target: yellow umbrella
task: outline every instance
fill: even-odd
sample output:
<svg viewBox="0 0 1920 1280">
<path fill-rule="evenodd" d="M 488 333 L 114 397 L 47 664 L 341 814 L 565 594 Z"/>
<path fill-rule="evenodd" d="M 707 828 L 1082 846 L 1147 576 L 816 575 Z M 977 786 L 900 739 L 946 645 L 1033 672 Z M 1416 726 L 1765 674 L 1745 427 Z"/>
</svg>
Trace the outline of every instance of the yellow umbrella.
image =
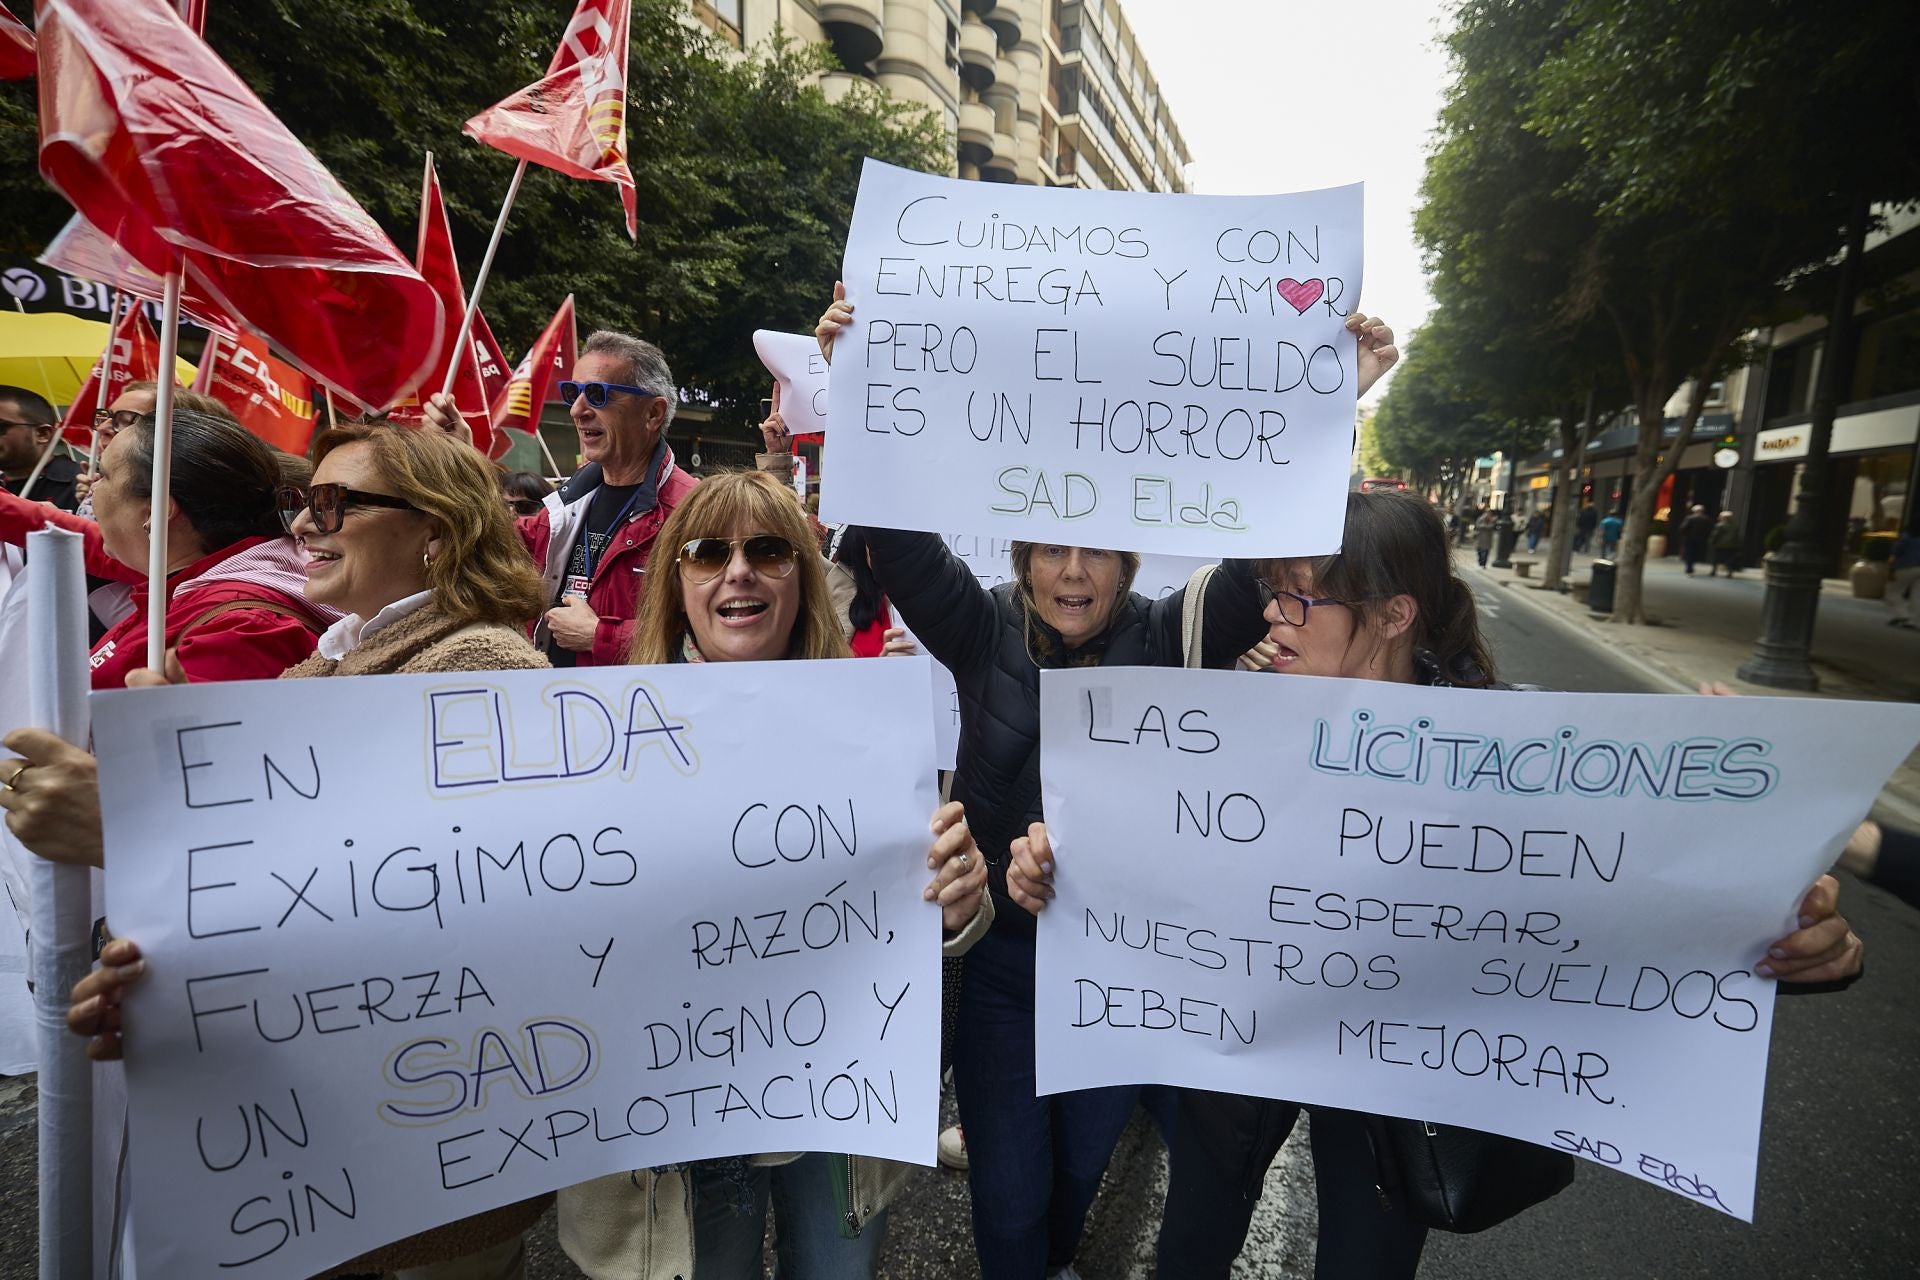
<svg viewBox="0 0 1920 1280">
<path fill-rule="evenodd" d="M 60 312 L 31 313 L 0 311 L 0 383 L 34 390 L 59 407 L 71 403 L 107 345 L 110 327 L 106 322 L 88 320 Z M 178 359 L 175 374 L 182 384 L 190 384 L 196 372 L 192 364 Z"/>
</svg>

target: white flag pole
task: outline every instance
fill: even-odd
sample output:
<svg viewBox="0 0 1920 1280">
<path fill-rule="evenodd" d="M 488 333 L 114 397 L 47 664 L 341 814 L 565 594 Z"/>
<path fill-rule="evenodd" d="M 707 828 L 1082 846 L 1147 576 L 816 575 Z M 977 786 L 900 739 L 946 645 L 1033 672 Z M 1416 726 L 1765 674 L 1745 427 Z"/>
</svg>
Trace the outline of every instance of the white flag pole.
<svg viewBox="0 0 1920 1280">
<path fill-rule="evenodd" d="M 163 312 L 152 448 L 147 597 L 147 665 L 158 672 L 165 670 L 168 560 L 168 522 L 176 359 L 183 272 L 177 267 L 165 276 Z"/>
<path fill-rule="evenodd" d="M 31 963 L 38 1042 L 39 1277 L 44 1280 L 92 1276 L 92 1079 L 85 1041 L 65 1028 L 69 993 L 90 968 L 92 922 L 90 868 L 31 858 Z M 87 742 L 88 639 L 83 537 L 61 529 L 31 532 L 26 538 L 34 572 L 28 576 L 30 702 L 32 722 L 79 746 Z"/>
<path fill-rule="evenodd" d="M 528 161 L 522 158 L 517 165 L 503 202 L 466 306 L 441 393 L 450 394 L 453 389 L 484 289 L 509 216 L 528 166 Z"/>
<path fill-rule="evenodd" d="M 138 299 L 116 291 L 110 311 L 108 342 L 102 360 L 102 375 L 98 383 L 96 411 L 104 411 L 111 402 L 111 377 L 113 345 L 122 316 L 123 297 L 128 307 L 139 305 Z M 100 431 L 97 425 L 90 435 L 86 473 L 89 478 L 97 473 L 100 447 Z"/>
</svg>

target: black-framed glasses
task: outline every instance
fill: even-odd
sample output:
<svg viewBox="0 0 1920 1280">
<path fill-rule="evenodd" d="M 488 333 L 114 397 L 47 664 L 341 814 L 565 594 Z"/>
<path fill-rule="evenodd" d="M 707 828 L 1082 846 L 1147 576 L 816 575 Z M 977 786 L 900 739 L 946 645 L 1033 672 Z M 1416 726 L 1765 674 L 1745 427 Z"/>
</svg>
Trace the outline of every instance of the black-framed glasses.
<svg viewBox="0 0 1920 1280">
<path fill-rule="evenodd" d="M 92 422 L 93 429 L 109 439 L 119 431 L 130 429 L 146 415 L 138 411 L 130 410 L 113 410 L 99 409 L 94 412 Z"/>
<path fill-rule="evenodd" d="M 699 538 L 688 541 L 683 547 L 677 561 L 685 578 L 695 585 L 706 584 L 724 573 L 732 559 L 734 548 L 739 547 L 754 570 L 768 577 L 784 578 L 792 573 L 799 553 L 793 543 L 778 535 L 760 534 L 741 539 Z"/>
<path fill-rule="evenodd" d="M 592 408 L 602 408 L 607 404 L 610 394 L 615 392 L 641 397 L 653 397 L 656 393 L 646 388 L 624 384 L 596 381 L 580 382 L 563 379 L 558 385 L 559 395 L 563 402 L 570 407 L 576 399 L 583 397 Z"/>
<path fill-rule="evenodd" d="M 0 434 L 17 428 L 37 429 L 41 426 L 52 424 L 16 420 L 0 419 Z"/>
<path fill-rule="evenodd" d="M 524 498 L 506 498 L 506 504 L 513 513 L 520 516 L 531 516 L 539 514 L 543 507 L 542 502 L 536 499 Z"/>
<path fill-rule="evenodd" d="M 340 530 L 346 509 L 353 506 L 376 507 L 414 511 L 420 510 L 409 501 L 394 496 L 355 490 L 338 483 L 314 484 L 304 491 L 294 487 L 284 487 L 277 491 L 277 503 L 283 527 L 292 532 L 294 522 L 303 509 L 310 512 L 314 533 L 331 534 Z"/>
<path fill-rule="evenodd" d="M 1312 598 L 1287 590 L 1277 588 L 1265 580 L 1255 578 L 1263 615 L 1269 604 L 1277 604 L 1282 621 L 1291 626 L 1304 628 L 1313 606 L 1338 605 L 1354 605 L 1373 600 L 1371 596 L 1350 600 L 1330 597 Z"/>
</svg>

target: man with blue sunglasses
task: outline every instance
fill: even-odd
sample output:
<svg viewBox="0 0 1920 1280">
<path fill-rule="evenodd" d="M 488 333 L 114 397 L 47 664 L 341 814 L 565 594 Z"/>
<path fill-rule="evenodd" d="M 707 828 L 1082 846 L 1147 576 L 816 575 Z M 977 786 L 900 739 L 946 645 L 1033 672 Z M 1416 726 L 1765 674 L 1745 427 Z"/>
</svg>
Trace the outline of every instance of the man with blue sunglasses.
<svg viewBox="0 0 1920 1280">
<path fill-rule="evenodd" d="M 678 467 L 664 437 L 677 405 L 675 382 L 662 352 L 651 343 L 620 333 L 599 330 L 587 338 L 569 378 L 558 385 L 578 435 L 583 466 L 543 502 L 540 512 L 517 520 L 524 542 L 541 568 L 552 604 L 533 634 L 555 667 L 619 664 L 626 660 L 647 563 L 657 531 L 697 481 Z M 425 410 L 428 423 L 459 434 L 459 419 L 447 397 L 434 396 Z"/>
</svg>

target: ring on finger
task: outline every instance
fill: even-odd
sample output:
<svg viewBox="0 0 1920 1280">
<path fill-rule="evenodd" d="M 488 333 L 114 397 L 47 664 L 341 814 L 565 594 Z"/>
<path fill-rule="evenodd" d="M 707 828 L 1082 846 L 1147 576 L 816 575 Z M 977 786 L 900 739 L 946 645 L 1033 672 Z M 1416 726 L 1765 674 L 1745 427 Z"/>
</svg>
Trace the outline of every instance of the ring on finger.
<svg viewBox="0 0 1920 1280">
<path fill-rule="evenodd" d="M 959 870 L 964 873 L 971 868 L 971 858 L 970 854 L 963 852 L 956 859 Z"/>
<path fill-rule="evenodd" d="M 0 787 L 9 790 L 15 790 L 15 784 L 17 780 L 31 766 L 23 760 L 4 780 L 0 780 Z"/>
</svg>

